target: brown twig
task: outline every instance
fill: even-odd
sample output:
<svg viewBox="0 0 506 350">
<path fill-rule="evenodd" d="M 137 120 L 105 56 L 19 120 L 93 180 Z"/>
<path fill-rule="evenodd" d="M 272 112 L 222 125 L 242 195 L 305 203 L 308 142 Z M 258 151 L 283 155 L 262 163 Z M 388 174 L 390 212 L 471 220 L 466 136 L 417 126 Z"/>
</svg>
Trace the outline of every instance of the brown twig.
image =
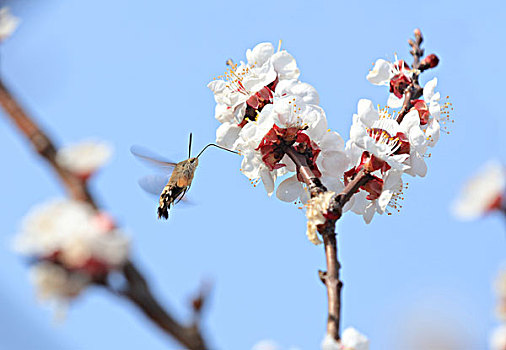
<svg viewBox="0 0 506 350">
<path fill-rule="evenodd" d="M 414 34 L 416 40 L 409 39 L 408 42 L 411 47 L 411 51 L 410 52 L 413 57 L 413 62 L 412 67 L 414 71 L 411 84 L 406 89 L 404 96 L 404 101 L 402 107 L 397 116 L 396 120 L 401 123 L 405 115 L 410 111 L 413 106 L 413 100 L 420 98 L 423 93 L 423 89 L 419 83 L 419 74 L 424 71 L 430 68 L 434 68 L 440 62 L 436 55 L 432 54 L 428 56 L 423 60 L 421 60 L 424 54 L 424 49 L 420 48 L 423 41 L 423 37 L 419 29 L 415 29 Z"/>
<path fill-rule="evenodd" d="M 319 227 L 319 232 L 323 238 L 327 270 L 326 272 L 319 271 L 319 276 L 321 280 L 325 285 L 327 289 L 328 306 L 327 333 L 336 340 L 340 340 L 341 291 L 343 283 L 340 280 L 340 264 L 337 253 L 337 242 L 335 228 L 335 223 L 342 215 L 342 210 L 344 206 L 357 191 L 371 179 L 371 175 L 362 169 L 355 177 L 343 190 L 340 194 L 336 195 L 328 211 L 332 213 L 333 220 L 327 220 L 325 224 Z M 313 173 L 309 168 L 305 156 L 297 152 L 292 146 L 285 150 L 287 154 L 296 166 L 296 170 L 308 187 L 311 197 L 314 197 L 328 190 Z"/>
<path fill-rule="evenodd" d="M 0 79 L 0 103 L 7 115 L 30 142 L 40 156 L 46 160 L 57 174 L 69 195 L 74 199 L 87 202 L 95 208 L 99 208 L 89 191 L 86 182 L 80 179 L 59 165 L 56 161 L 57 148 L 51 140 L 28 115 Z M 197 323 L 188 326 L 184 326 L 177 322 L 173 316 L 163 308 L 153 295 L 145 279 L 133 263 L 129 261 L 124 266 L 121 272 L 128 283 L 126 289 L 120 293 L 140 308 L 143 313 L 167 334 L 171 336 L 188 349 L 195 350 L 203 350 L 208 349 Z"/>
</svg>

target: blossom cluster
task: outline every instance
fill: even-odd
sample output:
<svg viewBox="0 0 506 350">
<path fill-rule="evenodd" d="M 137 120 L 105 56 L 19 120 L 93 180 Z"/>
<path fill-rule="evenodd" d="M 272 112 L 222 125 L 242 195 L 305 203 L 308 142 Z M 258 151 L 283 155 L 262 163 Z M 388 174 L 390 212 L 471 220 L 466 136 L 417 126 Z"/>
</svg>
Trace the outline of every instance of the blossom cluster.
<svg viewBox="0 0 506 350">
<path fill-rule="evenodd" d="M 306 203 L 309 197 L 295 171 L 295 164 L 286 154 L 286 149 L 289 147 L 306 156 L 311 169 L 330 190 L 341 190 L 339 175 L 343 173 L 346 160 L 343 140 L 339 134 L 328 130 L 326 115 L 319 105 L 319 97 L 314 87 L 299 80 L 300 73 L 294 58 L 284 50 L 276 51 L 271 43 L 262 43 L 246 53 L 247 61 L 232 65 L 224 76 L 212 81 L 208 86 L 214 93 L 216 102 L 215 117 L 221 124 L 216 133 L 218 144 L 241 152 L 244 157 L 241 168 L 242 172 L 254 183 L 261 179 L 269 196 L 274 193 L 276 178 L 285 177 L 276 189 L 276 196 L 282 201 Z"/>
<path fill-rule="evenodd" d="M 229 63 L 230 67 L 225 75 L 213 80 L 208 86 L 213 91 L 216 103 L 215 117 L 221 124 L 216 131 L 216 142 L 223 146 L 239 151 L 243 157 L 241 171 L 255 185 L 261 180 L 269 196 L 274 193 L 282 201 L 306 204 L 310 197 L 302 177 L 297 171 L 293 153 L 303 157 L 311 171 L 329 191 L 338 193 L 363 169 L 369 173 L 372 179 L 362 186 L 345 208 L 363 216 L 366 223 L 370 223 L 375 213 L 382 214 L 398 207 L 405 185 L 402 179 L 403 174 L 424 177 L 427 172 L 426 158 L 428 149 L 435 146 L 439 139 L 441 128 L 440 124 L 446 105 L 440 105 L 440 94 L 435 91 L 437 79 L 430 80 L 423 89 L 423 96 L 412 101 L 412 107 L 401 119 L 397 117 L 408 87 L 417 82 L 420 71 L 409 67 L 402 59 L 392 63 L 380 58 L 366 77 L 372 84 L 389 86 L 391 94 L 386 108 L 375 108 L 371 101 L 363 99 L 358 102 L 358 111 L 353 117 L 349 140 L 345 143 L 340 134 L 328 128 L 325 112 L 319 105 L 318 93 L 314 87 L 299 80 L 300 72 L 294 58 L 284 50 L 276 51 L 271 43 L 262 43 L 246 52 L 247 62 Z M 310 209 L 316 206 L 309 204 L 308 209 L 308 235 L 314 243 L 320 242 L 314 234 L 314 227 L 322 224 L 322 219 Z M 420 63 L 427 68 L 437 66 L 437 56 L 429 55 Z M 281 179 L 276 188 L 277 178 Z"/>
<path fill-rule="evenodd" d="M 28 256 L 36 262 L 32 267 L 32 279 L 38 290 L 39 296 L 43 299 L 58 301 L 64 301 L 75 297 L 91 282 L 105 278 L 111 270 L 119 268 L 127 261 L 129 242 L 121 230 L 115 228 L 114 221 L 105 213 L 98 212 L 89 204 L 73 200 L 63 199 L 57 199 L 41 204 L 32 209 L 23 220 L 21 229 L 14 242 L 14 249 L 20 253 Z"/>
<path fill-rule="evenodd" d="M 107 213 L 99 211 L 90 204 L 70 199 L 56 199 L 35 206 L 23 219 L 20 231 L 14 241 L 14 250 L 27 256 L 34 262 L 31 268 L 31 276 L 40 298 L 62 305 L 78 295 L 91 283 L 104 280 L 110 271 L 121 268 L 128 258 L 129 241 L 122 231 L 116 228 L 115 222 Z M 62 167 L 84 181 L 97 171 L 109 157 L 111 152 L 109 147 L 103 143 L 89 141 L 62 148 L 56 155 L 56 162 Z"/>
</svg>

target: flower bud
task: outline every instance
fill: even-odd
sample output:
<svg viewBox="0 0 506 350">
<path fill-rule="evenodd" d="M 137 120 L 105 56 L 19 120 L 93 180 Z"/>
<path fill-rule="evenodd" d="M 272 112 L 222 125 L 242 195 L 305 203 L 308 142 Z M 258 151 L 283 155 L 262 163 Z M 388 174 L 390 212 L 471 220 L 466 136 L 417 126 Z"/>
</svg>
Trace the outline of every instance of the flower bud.
<svg viewBox="0 0 506 350">
<path fill-rule="evenodd" d="M 422 71 L 427 69 L 436 67 L 437 66 L 439 62 L 439 58 L 434 54 L 430 54 L 430 55 L 424 58 L 420 63 L 419 69 Z"/>
</svg>

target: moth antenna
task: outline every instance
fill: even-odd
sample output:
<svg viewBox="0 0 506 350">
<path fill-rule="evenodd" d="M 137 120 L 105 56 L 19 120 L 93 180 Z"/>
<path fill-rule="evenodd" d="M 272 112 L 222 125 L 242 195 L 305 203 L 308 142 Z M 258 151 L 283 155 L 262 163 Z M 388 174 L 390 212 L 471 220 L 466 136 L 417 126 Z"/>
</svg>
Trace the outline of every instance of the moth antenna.
<svg viewBox="0 0 506 350">
<path fill-rule="evenodd" d="M 208 147 L 213 146 L 224 150 L 232 153 L 239 154 L 238 152 L 234 151 L 224 147 L 220 146 L 216 144 L 212 144 L 212 143 L 204 147 L 200 152 L 195 158 L 199 158 L 199 157 Z"/>
<path fill-rule="evenodd" d="M 189 151 L 188 158 L 192 157 L 191 156 L 192 139 L 192 133 L 190 133 L 189 138 Z"/>
</svg>

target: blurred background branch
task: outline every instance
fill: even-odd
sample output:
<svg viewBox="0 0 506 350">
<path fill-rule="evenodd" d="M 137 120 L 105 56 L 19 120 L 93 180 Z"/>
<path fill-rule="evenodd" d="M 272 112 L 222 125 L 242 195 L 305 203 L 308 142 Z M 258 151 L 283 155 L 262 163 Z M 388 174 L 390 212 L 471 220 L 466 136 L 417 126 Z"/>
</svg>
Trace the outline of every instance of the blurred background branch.
<svg viewBox="0 0 506 350">
<path fill-rule="evenodd" d="M 151 291 L 146 280 L 133 262 L 127 260 L 120 272 L 127 283 L 126 288 L 118 293 L 108 284 L 107 280 L 98 280 L 94 282 L 105 286 L 116 294 L 123 296 L 133 303 L 155 324 L 167 334 L 171 336 L 186 348 L 193 350 L 201 350 L 208 349 L 198 323 L 199 316 L 189 325 L 184 325 L 178 322 L 174 316 L 161 305 Z M 95 199 L 91 195 L 86 181 L 59 165 L 56 159 L 58 148 L 50 138 L 29 115 L 5 85 L 2 79 L 0 79 L 0 104 L 10 119 L 31 144 L 37 153 L 46 160 L 55 172 L 71 198 L 88 203 L 94 208 L 98 209 Z M 201 308 L 194 308 L 196 313 L 200 313 Z M 199 300 L 204 297 L 198 296 Z"/>
</svg>

